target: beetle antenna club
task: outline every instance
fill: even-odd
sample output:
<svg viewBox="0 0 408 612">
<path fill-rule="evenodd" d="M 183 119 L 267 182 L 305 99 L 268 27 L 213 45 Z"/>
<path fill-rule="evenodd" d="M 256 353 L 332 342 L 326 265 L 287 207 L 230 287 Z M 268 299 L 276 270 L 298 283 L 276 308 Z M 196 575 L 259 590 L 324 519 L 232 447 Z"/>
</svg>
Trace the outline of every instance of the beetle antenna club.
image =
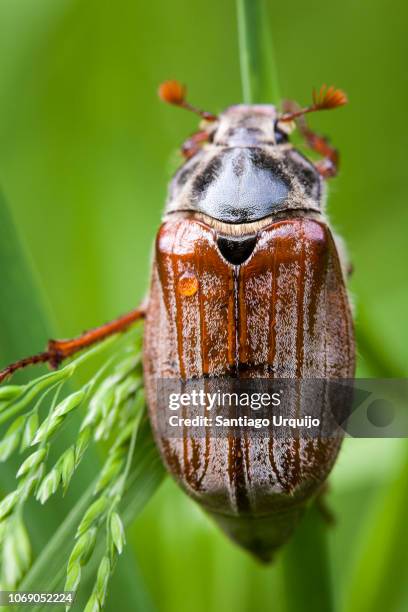
<svg viewBox="0 0 408 612">
<path fill-rule="evenodd" d="M 186 95 L 187 91 L 186 86 L 175 80 L 169 80 L 164 82 L 159 86 L 158 93 L 161 100 L 172 105 L 178 106 L 195 113 L 207 121 L 213 121 L 217 120 L 217 116 L 209 112 L 198 109 L 190 104 L 186 99 Z"/>
<path fill-rule="evenodd" d="M 343 91 L 332 86 L 328 87 L 324 84 L 319 91 L 313 90 L 312 99 L 313 97 L 313 104 L 307 107 L 285 114 L 279 118 L 280 121 L 291 121 L 308 113 L 323 110 L 330 110 L 338 107 L 347 104 L 348 100 L 346 95 Z"/>
</svg>

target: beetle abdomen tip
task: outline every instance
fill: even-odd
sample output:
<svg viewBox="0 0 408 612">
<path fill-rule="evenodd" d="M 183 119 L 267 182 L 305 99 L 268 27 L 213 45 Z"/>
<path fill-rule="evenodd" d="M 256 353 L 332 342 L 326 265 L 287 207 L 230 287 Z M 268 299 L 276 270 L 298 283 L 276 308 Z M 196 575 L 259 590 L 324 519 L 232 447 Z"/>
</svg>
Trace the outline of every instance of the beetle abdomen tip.
<svg viewBox="0 0 408 612">
<path fill-rule="evenodd" d="M 262 517 L 256 516 L 228 516 L 210 512 L 210 515 L 229 538 L 252 555 L 260 562 L 267 564 L 274 560 L 276 551 L 290 538 L 296 526 L 304 511 L 304 506 L 301 504 L 291 508 L 285 512 Z"/>
</svg>

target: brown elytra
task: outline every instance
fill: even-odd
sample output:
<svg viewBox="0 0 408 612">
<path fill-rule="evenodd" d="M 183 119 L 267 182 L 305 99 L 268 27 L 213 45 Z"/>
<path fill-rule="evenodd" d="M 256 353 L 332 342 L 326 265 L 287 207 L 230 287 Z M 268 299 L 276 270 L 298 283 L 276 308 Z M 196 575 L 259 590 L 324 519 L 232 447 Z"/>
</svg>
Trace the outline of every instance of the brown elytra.
<svg viewBox="0 0 408 612">
<path fill-rule="evenodd" d="M 324 222 L 306 218 L 295 218 L 271 223 L 257 232 L 254 251 L 242 265 L 234 266 L 223 258 L 217 246 L 217 231 L 187 215 L 164 223 L 158 233 L 146 319 L 144 346 L 144 372 L 150 416 L 157 443 L 166 466 L 187 493 L 209 512 L 229 535 L 260 558 L 266 560 L 290 536 L 308 500 L 319 491 L 334 463 L 341 443 L 341 435 L 330 438 L 274 440 L 243 435 L 243 438 L 196 438 L 187 427 L 183 439 L 165 438 L 159 434 L 159 420 L 166 416 L 157 412 L 157 379 L 186 379 L 217 376 L 297 378 L 351 378 L 354 373 L 354 350 L 352 320 L 339 259 L 331 233 Z M 178 291 L 179 280 L 186 276 L 199 279 L 198 289 L 194 294 L 184 295 Z"/>
</svg>

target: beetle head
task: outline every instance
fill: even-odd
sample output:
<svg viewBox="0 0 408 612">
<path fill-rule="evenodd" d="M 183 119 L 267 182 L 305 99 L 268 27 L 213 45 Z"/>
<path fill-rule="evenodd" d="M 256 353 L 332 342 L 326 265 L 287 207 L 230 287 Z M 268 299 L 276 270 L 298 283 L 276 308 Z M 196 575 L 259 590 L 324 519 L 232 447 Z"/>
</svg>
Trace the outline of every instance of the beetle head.
<svg viewBox="0 0 408 612">
<path fill-rule="evenodd" d="M 241 104 L 228 107 L 219 117 L 215 123 L 209 126 L 209 130 L 212 135 L 213 143 L 225 146 L 251 146 L 259 144 L 280 144 L 287 141 L 287 134 L 290 130 L 290 123 L 286 124 L 282 129 L 277 127 L 278 119 L 278 114 L 275 107 L 271 105 L 249 105 Z"/>
</svg>

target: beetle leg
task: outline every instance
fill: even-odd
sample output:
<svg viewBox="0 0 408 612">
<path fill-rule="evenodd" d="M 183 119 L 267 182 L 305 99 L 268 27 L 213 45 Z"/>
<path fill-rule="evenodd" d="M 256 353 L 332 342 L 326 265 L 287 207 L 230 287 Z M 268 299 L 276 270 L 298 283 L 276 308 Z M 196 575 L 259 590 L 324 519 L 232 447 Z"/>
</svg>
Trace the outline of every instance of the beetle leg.
<svg viewBox="0 0 408 612">
<path fill-rule="evenodd" d="M 308 147 L 323 157 L 323 159 L 318 161 L 314 164 L 318 172 L 325 178 L 331 178 L 337 175 L 339 163 L 339 155 L 338 150 L 331 146 L 327 138 L 312 131 L 309 127 L 304 117 L 302 115 L 297 121 L 297 126 Z"/>
<path fill-rule="evenodd" d="M 308 146 L 317 153 L 323 156 L 323 159 L 316 162 L 315 166 L 319 173 L 325 178 L 331 178 L 337 175 L 339 162 L 339 155 L 338 150 L 331 146 L 326 138 L 313 132 L 305 125 L 300 127 L 300 130 L 305 139 Z"/>
<path fill-rule="evenodd" d="M 317 134 L 308 127 L 305 117 L 300 114 L 300 107 L 295 101 L 285 100 L 283 104 L 283 109 L 286 114 L 298 115 L 296 118 L 296 123 L 299 131 L 304 138 L 308 147 L 317 153 L 323 156 L 323 159 L 316 162 L 315 166 L 318 172 L 325 178 L 331 178 L 337 175 L 339 163 L 339 154 L 337 150 L 330 145 L 327 138 Z"/>
<path fill-rule="evenodd" d="M 100 326 L 84 332 L 79 336 L 72 339 L 56 340 L 49 340 L 47 350 L 39 354 L 16 361 L 0 371 L 0 383 L 15 372 L 28 366 L 40 363 L 48 363 L 51 368 L 56 368 L 67 358 L 72 356 L 78 352 L 112 335 L 126 331 L 134 322 L 145 317 L 145 306 L 143 303 L 139 308 L 135 309 L 124 315 L 114 320 Z"/>
<path fill-rule="evenodd" d="M 208 132 L 204 131 L 200 131 L 195 133 L 188 139 L 183 143 L 181 150 L 183 156 L 187 159 L 189 159 L 195 155 L 199 150 L 202 143 L 208 141 Z"/>
<path fill-rule="evenodd" d="M 353 272 L 353 264 L 350 262 L 349 257 L 347 250 L 346 245 L 342 237 L 334 233 L 333 234 L 334 238 L 343 274 L 346 279 L 350 278 Z"/>
</svg>

